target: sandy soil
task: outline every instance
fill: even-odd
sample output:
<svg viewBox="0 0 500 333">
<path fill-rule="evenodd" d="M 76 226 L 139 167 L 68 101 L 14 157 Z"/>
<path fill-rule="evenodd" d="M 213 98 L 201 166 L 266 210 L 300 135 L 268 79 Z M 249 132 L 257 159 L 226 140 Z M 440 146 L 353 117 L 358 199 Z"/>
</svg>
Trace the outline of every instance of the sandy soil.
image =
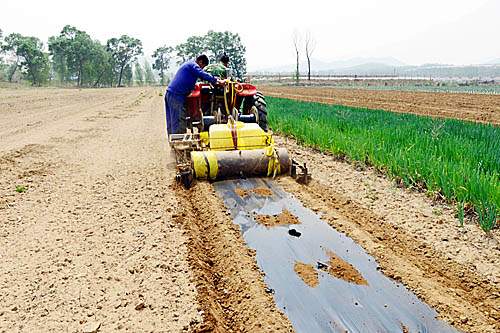
<svg viewBox="0 0 500 333">
<path fill-rule="evenodd" d="M 445 204 L 435 202 L 423 194 L 401 188 L 375 171 L 340 161 L 333 156 L 299 146 L 293 140 L 277 138 L 277 142 L 287 146 L 292 156 L 307 162 L 314 178 L 308 186 L 301 185 L 286 177 L 280 178 L 279 182 L 288 192 L 292 193 L 308 207 L 321 214 L 322 218 L 335 228 L 345 233 L 363 246 L 366 251 L 376 258 L 386 275 L 403 283 L 439 312 L 440 317 L 466 332 L 498 332 L 500 328 L 500 267 L 497 262 L 500 255 L 499 229 L 487 235 L 476 224 L 466 223 L 464 227 L 460 227 L 453 208 Z"/>
<path fill-rule="evenodd" d="M 354 89 L 342 89 L 314 87 L 265 86 L 259 87 L 266 96 L 282 97 L 307 101 L 315 101 L 330 104 L 335 104 L 386 110 L 396 112 L 411 113 L 437 117 L 461 119 L 500 125 L 500 95 L 461 94 L 420 92 L 386 91 L 377 91 Z"/>
<path fill-rule="evenodd" d="M 196 301 L 197 293 L 187 258 L 187 236 L 171 218 L 180 203 L 168 185 L 173 179 L 173 168 L 167 168 L 168 147 L 164 132 L 162 97 L 157 89 L 139 89 L 66 90 L 60 89 L 0 89 L 0 290 L 0 332 L 35 332 L 58 331 L 71 332 L 94 331 L 104 332 L 117 331 L 145 332 L 160 331 L 177 332 L 198 324 L 203 319 Z M 25 185 L 26 193 L 16 193 L 16 185 Z"/>
</svg>

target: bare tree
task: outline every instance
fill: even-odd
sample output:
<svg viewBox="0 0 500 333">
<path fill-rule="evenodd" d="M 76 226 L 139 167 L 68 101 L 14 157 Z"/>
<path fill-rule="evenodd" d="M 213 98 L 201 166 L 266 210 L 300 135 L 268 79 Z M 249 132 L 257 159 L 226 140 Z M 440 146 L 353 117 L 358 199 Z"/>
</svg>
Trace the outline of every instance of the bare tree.
<svg viewBox="0 0 500 333">
<path fill-rule="evenodd" d="M 315 41 L 313 37 L 309 31 L 306 33 L 305 40 L 305 49 L 308 67 L 308 81 L 312 80 L 311 79 L 311 57 L 313 52 L 314 52 L 316 45 Z"/>
<path fill-rule="evenodd" d="M 295 76 L 296 84 L 300 83 L 299 82 L 299 74 L 300 76 L 299 67 L 299 54 L 300 44 L 301 42 L 299 33 L 295 30 L 293 34 L 293 42 L 296 54 L 296 67 Z"/>
</svg>

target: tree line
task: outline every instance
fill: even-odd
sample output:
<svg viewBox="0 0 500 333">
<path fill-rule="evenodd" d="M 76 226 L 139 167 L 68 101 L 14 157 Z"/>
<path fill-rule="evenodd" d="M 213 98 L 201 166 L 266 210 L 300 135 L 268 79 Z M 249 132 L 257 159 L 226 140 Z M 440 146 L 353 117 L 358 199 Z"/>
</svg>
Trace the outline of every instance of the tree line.
<svg viewBox="0 0 500 333">
<path fill-rule="evenodd" d="M 29 81 L 32 85 L 39 86 L 50 83 L 64 85 L 73 85 L 79 87 L 105 87 L 139 85 L 166 84 L 168 80 L 168 71 L 174 62 L 181 63 L 202 53 L 207 54 L 211 61 L 217 61 L 222 54 L 227 54 L 231 60 L 230 65 L 236 77 L 242 78 L 246 73 L 245 47 L 237 33 L 208 31 L 205 35 L 188 37 L 186 41 L 175 46 L 164 45 L 156 49 L 151 56 L 153 60 L 152 65 L 143 57 L 143 62 L 138 60 L 144 55 L 141 40 L 127 35 L 111 38 L 104 44 L 93 38 L 86 32 L 67 24 L 58 35 L 51 36 L 46 44 L 36 37 L 12 33 L 4 36 L 0 29 L 0 80 L 12 82 L 16 77 Z"/>
</svg>

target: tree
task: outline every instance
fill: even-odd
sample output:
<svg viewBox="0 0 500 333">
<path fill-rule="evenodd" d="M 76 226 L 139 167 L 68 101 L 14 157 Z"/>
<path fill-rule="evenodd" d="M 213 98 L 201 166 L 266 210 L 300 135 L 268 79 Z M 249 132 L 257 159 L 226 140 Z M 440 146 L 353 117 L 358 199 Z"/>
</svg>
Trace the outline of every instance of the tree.
<svg viewBox="0 0 500 333">
<path fill-rule="evenodd" d="M 0 51 L 3 53 L 8 53 L 8 51 L 14 60 L 14 61 L 9 64 L 6 64 L 2 67 L 6 67 L 6 73 L 8 81 L 8 82 L 12 82 L 13 79 L 19 66 L 19 57 L 16 53 L 16 48 L 13 47 L 13 40 L 16 38 L 20 38 L 22 36 L 19 34 L 11 34 L 11 35 L 8 40 L 7 36 L 4 41 L 0 42 Z M 9 43 L 12 44 L 12 45 L 9 45 Z M 2 36 L 3 38 L 3 34 L 2 32 Z"/>
<path fill-rule="evenodd" d="M 49 50 L 52 56 L 52 62 L 57 77 L 61 83 L 76 80 L 77 86 L 87 85 L 90 86 L 99 84 L 103 76 L 103 71 L 108 70 L 109 64 L 109 57 L 105 48 L 99 41 L 93 39 L 85 32 L 67 24 L 62 30 L 58 36 L 53 36 L 49 38 Z"/>
<path fill-rule="evenodd" d="M 18 61 L 17 65 L 33 85 L 40 85 L 46 81 L 47 81 L 50 69 L 49 64 L 48 55 L 43 52 L 43 43 L 38 38 L 23 36 L 16 33 L 12 33 L 5 38 L 5 42 L 2 48 L 6 51 L 11 51 L 17 57 Z"/>
<path fill-rule="evenodd" d="M 51 36 L 48 40 L 49 50 L 52 57 L 53 68 L 56 76 L 61 83 L 65 82 L 70 80 L 70 76 L 67 63 L 66 45 L 60 37 Z"/>
<path fill-rule="evenodd" d="M 300 76 L 299 67 L 299 58 L 300 40 L 300 36 L 297 31 L 294 31 L 293 36 L 293 42 L 296 55 L 296 67 L 295 76 L 296 84 L 300 83 L 299 82 L 299 74 Z"/>
<path fill-rule="evenodd" d="M 164 86 L 165 80 L 165 73 L 168 69 L 170 64 L 171 58 L 171 53 L 175 50 L 171 47 L 167 46 L 162 46 L 155 50 L 152 56 L 154 59 L 153 68 L 159 72 L 160 80 L 160 84 Z"/>
<path fill-rule="evenodd" d="M 123 71 L 123 78 L 124 86 L 131 86 L 132 84 L 133 74 L 132 67 L 132 63 L 131 65 L 130 63 L 126 65 Z"/>
<path fill-rule="evenodd" d="M 2 56 L 3 52 L 4 52 L 2 47 L 3 43 L 3 32 L 0 28 L 0 80 L 3 80 L 5 74 L 4 69 L 5 71 L 5 64 L 4 64 Z"/>
<path fill-rule="evenodd" d="M 130 66 L 130 74 L 131 70 L 130 63 L 135 60 L 137 56 L 143 54 L 142 49 L 142 42 L 138 39 L 125 35 L 123 35 L 119 38 L 112 38 L 107 41 L 107 49 L 111 54 L 113 61 L 115 71 L 118 75 L 118 86 L 122 86 L 122 80 L 124 72 L 126 66 Z"/>
<path fill-rule="evenodd" d="M 144 85 L 144 71 L 140 63 L 136 62 L 134 68 L 134 80 L 137 85 L 142 86 Z"/>
<path fill-rule="evenodd" d="M 67 24 L 62 30 L 59 36 L 53 36 L 49 38 L 49 50 L 53 57 L 54 64 L 61 80 L 62 81 L 69 79 L 69 76 L 74 76 L 77 82 L 77 86 L 81 86 L 83 81 L 84 81 L 82 77 L 87 73 L 83 72 L 85 68 L 89 68 L 88 63 L 92 61 L 94 55 L 92 52 L 95 47 L 95 43 L 87 33 Z"/>
<path fill-rule="evenodd" d="M 90 86 L 96 87 L 106 85 L 111 85 L 113 81 L 113 61 L 110 53 L 106 51 L 106 46 L 102 45 L 99 41 L 95 41 L 92 46 L 91 52 L 92 56 L 91 61 L 87 65 L 85 69 L 87 81 L 83 82 Z"/>
<path fill-rule="evenodd" d="M 214 62 L 219 60 L 220 56 L 224 54 L 228 55 L 230 59 L 230 67 L 236 77 L 241 78 L 246 74 L 246 60 L 245 55 L 246 49 L 241 40 L 240 36 L 236 33 L 232 33 L 228 31 L 222 32 L 218 32 L 210 30 L 203 36 L 192 36 L 187 39 L 186 42 L 180 44 L 175 47 L 176 51 L 181 63 L 194 58 L 199 54 L 206 53 L 210 60 Z"/>
<path fill-rule="evenodd" d="M 242 79 L 246 72 L 246 60 L 245 55 L 246 49 L 244 45 L 242 44 L 240 36 L 236 33 L 232 33 L 228 31 L 222 32 L 217 32 L 210 30 L 205 37 L 205 44 L 209 58 L 214 62 L 218 62 L 221 56 L 225 54 L 229 56 L 230 60 L 229 66 L 233 74 L 238 78 Z"/>
<path fill-rule="evenodd" d="M 151 64 L 145 59 L 143 64 L 144 72 L 144 80 L 147 85 L 152 85 L 156 83 L 156 81 L 155 76 L 151 67 Z"/>
<path fill-rule="evenodd" d="M 314 51 L 315 47 L 316 46 L 315 41 L 310 32 L 307 32 L 305 38 L 305 49 L 308 67 L 308 81 L 312 80 L 311 79 L 311 56 Z"/>
<path fill-rule="evenodd" d="M 180 44 L 175 47 L 176 52 L 179 59 L 179 64 L 180 64 L 194 58 L 203 53 L 206 52 L 205 36 L 191 36 L 185 42 Z"/>
</svg>

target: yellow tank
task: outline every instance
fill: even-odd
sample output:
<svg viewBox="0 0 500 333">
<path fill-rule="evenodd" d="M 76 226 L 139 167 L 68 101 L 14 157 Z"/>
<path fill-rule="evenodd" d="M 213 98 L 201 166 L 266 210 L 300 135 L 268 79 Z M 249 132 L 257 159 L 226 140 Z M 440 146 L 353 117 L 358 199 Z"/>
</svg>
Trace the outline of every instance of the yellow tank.
<svg viewBox="0 0 500 333">
<path fill-rule="evenodd" d="M 272 143 L 272 136 L 263 131 L 258 124 L 252 123 L 234 122 L 236 123 L 218 124 L 211 125 L 209 129 L 209 141 L 210 149 L 215 151 L 232 150 L 248 150 L 264 148 Z"/>
</svg>

